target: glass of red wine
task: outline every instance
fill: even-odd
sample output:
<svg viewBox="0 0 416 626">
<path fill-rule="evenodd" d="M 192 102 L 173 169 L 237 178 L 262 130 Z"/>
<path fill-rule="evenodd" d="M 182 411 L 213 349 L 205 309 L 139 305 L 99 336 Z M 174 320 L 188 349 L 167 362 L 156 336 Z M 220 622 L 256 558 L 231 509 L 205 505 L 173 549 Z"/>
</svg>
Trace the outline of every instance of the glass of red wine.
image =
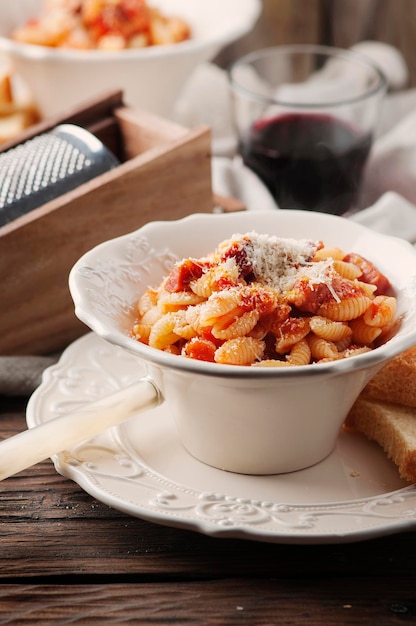
<svg viewBox="0 0 416 626">
<path fill-rule="evenodd" d="M 271 192 L 280 208 L 310 210 L 341 215 L 357 211 L 363 171 L 370 151 L 383 97 L 386 90 L 386 78 L 373 62 L 357 52 L 324 46 L 302 44 L 268 48 L 250 53 L 235 62 L 228 70 L 240 153 L 245 164 L 257 174 Z"/>
</svg>

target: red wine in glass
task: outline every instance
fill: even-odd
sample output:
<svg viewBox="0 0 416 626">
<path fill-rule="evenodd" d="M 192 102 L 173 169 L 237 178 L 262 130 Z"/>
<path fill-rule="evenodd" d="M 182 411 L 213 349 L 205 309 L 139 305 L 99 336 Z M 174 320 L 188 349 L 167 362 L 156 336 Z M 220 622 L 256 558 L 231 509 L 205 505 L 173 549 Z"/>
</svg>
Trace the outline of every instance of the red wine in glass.
<svg viewBox="0 0 416 626">
<path fill-rule="evenodd" d="M 255 122 L 249 135 L 240 142 L 240 152 L 246 165 L 250 167 L 261 179 L 271 192 L 280 208 L 309 210 L 341 215 L 356 208 L 363 169 L 372 144 L 372 135 L 355 128 L 352 124 L 325 114 L 311 114 L 289 113 Z"/>
</svg>

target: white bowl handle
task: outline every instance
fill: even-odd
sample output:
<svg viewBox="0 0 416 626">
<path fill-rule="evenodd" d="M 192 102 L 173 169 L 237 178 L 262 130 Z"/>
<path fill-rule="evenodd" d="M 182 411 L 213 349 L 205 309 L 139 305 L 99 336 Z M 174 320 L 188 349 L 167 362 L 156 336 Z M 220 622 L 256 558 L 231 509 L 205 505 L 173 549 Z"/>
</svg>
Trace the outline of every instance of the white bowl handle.
<svg viewBox="0 0 416 626">
<path fill-rule="evenodd" d="M 162 395 L 150 378 L 144 378 L 129 386 L 80 409 L 56 418 L 4 440 L 0 444 L 0 481 L 45 459 L 101 432 L 110 427 L 121 423 L 141 411 L 155 407 L 162 401 Z"/>
</svg>

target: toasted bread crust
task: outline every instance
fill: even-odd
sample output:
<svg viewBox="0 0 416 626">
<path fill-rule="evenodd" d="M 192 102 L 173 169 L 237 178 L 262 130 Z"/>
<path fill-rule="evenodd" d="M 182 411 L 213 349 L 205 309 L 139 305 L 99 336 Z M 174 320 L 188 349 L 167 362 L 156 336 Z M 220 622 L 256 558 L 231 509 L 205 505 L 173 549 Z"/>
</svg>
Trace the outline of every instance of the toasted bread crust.
<svg viewBox="0 0 416 626">
<path fill-rule="evenodd" d="M 395 404 L 365 398 L 360 396 L 353 406 L 345 422 L 345 426 L 363 433 L 368 439 L 376 441 L 384 450 L 388 456 L 397 466 L 401 477 L 411 482 L 416 482 L 416 409 L 412 407 L 399 406 Z"/>
<path fill-rule="evenodd" d="M 362 397 L 369 399 L 380 400 L 388 402 L 416 408 L 416 345 L 393 359 L 379 371 L 367 385 L 362 393 Z"/>
</svg>

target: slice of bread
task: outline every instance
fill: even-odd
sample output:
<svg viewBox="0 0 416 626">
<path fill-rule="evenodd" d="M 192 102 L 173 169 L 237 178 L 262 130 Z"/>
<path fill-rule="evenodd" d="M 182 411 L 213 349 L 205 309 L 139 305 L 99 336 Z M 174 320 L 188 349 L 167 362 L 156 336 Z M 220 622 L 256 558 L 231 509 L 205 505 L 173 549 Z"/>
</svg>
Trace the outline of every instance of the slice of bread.
<svg viewBox="0 0 416 626">
<path fill-rule="evenodd" d="M 0 106 L 5 105 L 5 106 L 13 104 L 13 98 L 12 83 L 11 72 L 9 68 L 5 63 L 0 63 Z"/>
<path fill-rule="evenodd" d="M 366 398 L 385 401 L 411 407 L 416 407 L 416 345 L 393 359 L 386 365 L 372 378 L 363 391 L 361 395 Z"/>
<path fill-rule="evenodd" d="M 0 143 L 13 139 L 23 132 L 26 128 L 39 121 L 39 116 L 30 93 L 27 87 L 19 77 L 13 74 L 11 69 L 5 61 L 0 56 Z"/>
<path fill-rule="evenodd" d="M 369 439 L 377 442 L 385 451 L 388 457 L 397 465 L 401 477 L 416 484 L 416 345 L 393 359 L 380 370 L 366 386 L 353 406 L 345 422 L 345 427 L 362 433 Z"/>
<path fill-rule="evenodd" d="M 376 441 L 384 450 L 389 458 L 397 465 L 400 476 L 408 481 L 416 483 L 416 408 L 370 399 L 360 396 L 353 406 L 345 422 L 345 427 L 358 431 L 365 435 L 368 439 Z"/>
</svg>

